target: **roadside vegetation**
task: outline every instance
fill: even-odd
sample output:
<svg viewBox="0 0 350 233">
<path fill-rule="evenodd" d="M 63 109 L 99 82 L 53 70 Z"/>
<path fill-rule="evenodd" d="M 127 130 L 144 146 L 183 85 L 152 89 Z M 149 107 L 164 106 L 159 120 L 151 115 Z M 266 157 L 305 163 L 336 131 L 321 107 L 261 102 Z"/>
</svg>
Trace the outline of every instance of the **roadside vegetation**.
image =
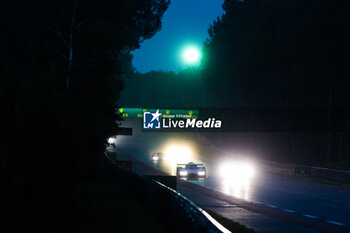
<svg viewBox="0 0 350 233">
<path fill-rule="evenodd" d="M 42 233 L 46 232 L 51 233 L 64 233 L 68 232 L 73 233 L 92 233 L 111 232 L 126 233 L 133 232 L 137 233 L 150 232 L 158 233 L 167 232 L 166 228 L 157 221 L 156 217 L 152 215 L 134 194 L 116 182 L 97 180 L 83 181 L 76 190 L 76 194 L 79 198 L 78 202 L 68 208 L 61 209 L 46 213 L 44 218 L 41 218 L 39 222 L 36 222 L 31 225 L 32 232 Z"/>
<path fill-rule="evenodd" d="M 4 2 L 0 10 L 1 22 L 9 22 L 2 25 L 0 52 L 0 135 L 1 213 L 2 227 L 10 232 L 27 232 L 27 226 L 39 223 L 48 213 L 68 209 L 77 201 L 74 196 L 74 189 L 87 177 L 97 176 L 97 161 L 104 151 L 104 144 L 107 138 L 118 133 L 116 121 L 120 118 L 115 114 L 116 103 L 123 88 L 123 78 L 131 68 L 131 52 L 140 46 L 141 42 L 154 36 L 161 29 L 161 19 L 169 4 L 168 0 L 148 0 L 144 1 L 132 0 L 111 1 L 107 0 L 54 0 L 50 1 L 38 0 L 34 1 L 19 0 Z M 55 231 L 54 227 L 48 227 L 47 231 Z M 119 219 L 115 218 L 114 224 L 118 225 Z"/>
</svg>

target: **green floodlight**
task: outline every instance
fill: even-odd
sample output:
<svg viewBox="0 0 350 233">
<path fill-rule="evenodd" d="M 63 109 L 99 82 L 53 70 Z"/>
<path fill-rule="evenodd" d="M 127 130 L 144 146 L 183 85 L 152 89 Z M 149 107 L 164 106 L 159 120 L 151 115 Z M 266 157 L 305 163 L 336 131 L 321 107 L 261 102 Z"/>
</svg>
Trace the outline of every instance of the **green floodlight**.
<svg viewBox="0 0 350 233">
<path fill-rule="evenodd" d="M 201 59 L 201 53 L 199 49 L 197 47 L 193 46 L 188 46 L 183 50 L 183 54 L 182 55 L 185 62 L 190 65 L 194 65 L 199 64 L 199 63 Z"/>
</svg>

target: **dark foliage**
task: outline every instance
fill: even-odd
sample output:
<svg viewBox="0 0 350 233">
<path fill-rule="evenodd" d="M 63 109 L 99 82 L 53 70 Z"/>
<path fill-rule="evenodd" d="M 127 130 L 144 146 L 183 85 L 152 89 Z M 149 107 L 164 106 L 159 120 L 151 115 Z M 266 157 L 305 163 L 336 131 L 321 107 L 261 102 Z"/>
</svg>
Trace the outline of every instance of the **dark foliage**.
<svg viewBox="0 0 350 233">
<path fill-rule="evenodd" d="M 181 108 L 185 107 L 190 108 L 194 108 L 202 107 L 203 102 L 202 98 L 203 86 L 203 81 L 201 77 L 201 70 L 192 68 L 191 68 L 178 72 L 152 71 L 145 73 L 134 72 L 128 75 L 125 79 L 125 91 L 121 94 L 120 104 L 124 107 L 138 107 L 136 108 L 144 107 L 144 108 L 148 107 Z"/>
<path fill-rule="evenodd" d="M 347 29 L 350 25 L 350 6 L 348 2 L 340 0 L 334 1 L 325 0 L 317 1 L 301 1 L 297 0 L 285 1 L 253 0 L 240 1 L 228 0 L 222 5 L 226 13 L 212 24 L 209 30 L 210 37 L 205 47 L 207 55 L 204 65 L 209 89 L 213 87 L 211 83 L 221 83 L 221 88 L 229 87 L 230 92 L 226 98 L 221 98 L 219 88 L 211 89 L 208 95 L 214 94 L 218 98 L 212 100 L 213 103 L 231 106 L 296 106 L 328 106 L 330 82 L 333 81 L 333 104 L 343 106 L 350 101 L 345 86 L 349 63 L 349 44 L 350 34 Z M 221 101 L 225 99 L 230 102 Z"/>
<path fill-rule="evenodd" d="M 283 1 L 263 0 L 226 0 L 223 5 L 225 13 L 212 24 L 209 29 L 209 38 L 205 45 L 203 68 L 206 90 L 206 99 L 209 106 L 256 107 L 349 107 L 350 96 L 348 90 L 349 84 L 350 50 L 349 46 L 350 36 L 350 5 L 348 1 L 340 0 L 322 0 L 316 1 L 294 0 Z M 285 134 L 259 135 L 248 137 L 245 142 L 248 148 L 258 148 L 265 153 L 264 158 L 294 162 L 321 163 L 333 160 L 342 160 L 349 152 L 349 137 L 347 133 L 309 134 L 305 132 L 290 132 Z M 230 146 L 240 138 L 232 137 L 224 138 Z"/>
<path fill-rule="evenodd" d="M 48 211 L 71 205 L 67 200 L 71 200 L 73 188 L 80 177 L 94 176 L 97 158 L 104 151 L 104 143 L 107 137 L 116 133 L 117 129 L 115 111 L 116 103 L 123 88 L 122 75 L 131 69 L 130 62 L 130 51 L 139 47 L 140 42 L 151 37 L 160 29 L 162 16 L 170 2 L 163 0 L 129 1 L 90 0 L 38 1 L 17 0 L 3 3 L 1 9 L 0 82 L 0 104 L 1 108 L 0 127 L 0 156 L 2 183 L 2 212 L 7 216 L 3 219 L 15 231 L 19 231 L 26 223 Z"/>
</svg>

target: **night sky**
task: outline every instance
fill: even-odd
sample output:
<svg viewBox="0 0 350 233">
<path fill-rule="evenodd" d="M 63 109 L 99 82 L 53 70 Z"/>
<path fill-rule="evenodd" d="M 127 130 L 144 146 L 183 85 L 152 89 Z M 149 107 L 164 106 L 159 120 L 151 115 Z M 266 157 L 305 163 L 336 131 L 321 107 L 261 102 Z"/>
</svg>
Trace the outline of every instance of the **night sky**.
<svg viewBox="0 0 350 233">
<path fill-rule="evenodd" d="M 224 0 L 172 0 L 168 9 L 165 13 L 162 22 L 162 29 L 152 38 L 141 44 L 141 48 L 135 51 L 133 62 L 135 68 L 140 72 L 147 72 L 152 70 L 179 71 L 187 66 L 181 61 L 181 52 L 184 46 L 189 45 L 194 45 L 200 48 L 205 40 L 208 38 L 208 27 L 217 17 L 222 15 L 223 11 L 221 7 Z"/>
</svg>

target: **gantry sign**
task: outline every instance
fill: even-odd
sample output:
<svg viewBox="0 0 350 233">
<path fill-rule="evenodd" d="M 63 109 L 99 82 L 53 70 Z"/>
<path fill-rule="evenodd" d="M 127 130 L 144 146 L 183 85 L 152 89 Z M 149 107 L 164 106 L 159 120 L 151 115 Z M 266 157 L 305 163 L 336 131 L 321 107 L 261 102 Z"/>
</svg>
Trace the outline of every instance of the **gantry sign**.
<svg viewBox="0 0 350 233">
<path fill-rule="evenodd" d="M 193 119 L 197 119 L 199 116 L 199 110 L 194 110 L 186 109 L 188 110 L 180 109 L 165 109 L 145 108 L 120 108 L 116 109 L 116 114 L 121 114 L 122 117 L 127 118 L 142 118 L 144 114 L 142 113 L 147 112 L 156 112 L 158 109 L 160 113 L 162 113 L 161 117 L 164 118 L 176 118 Z"/>
</svg>

